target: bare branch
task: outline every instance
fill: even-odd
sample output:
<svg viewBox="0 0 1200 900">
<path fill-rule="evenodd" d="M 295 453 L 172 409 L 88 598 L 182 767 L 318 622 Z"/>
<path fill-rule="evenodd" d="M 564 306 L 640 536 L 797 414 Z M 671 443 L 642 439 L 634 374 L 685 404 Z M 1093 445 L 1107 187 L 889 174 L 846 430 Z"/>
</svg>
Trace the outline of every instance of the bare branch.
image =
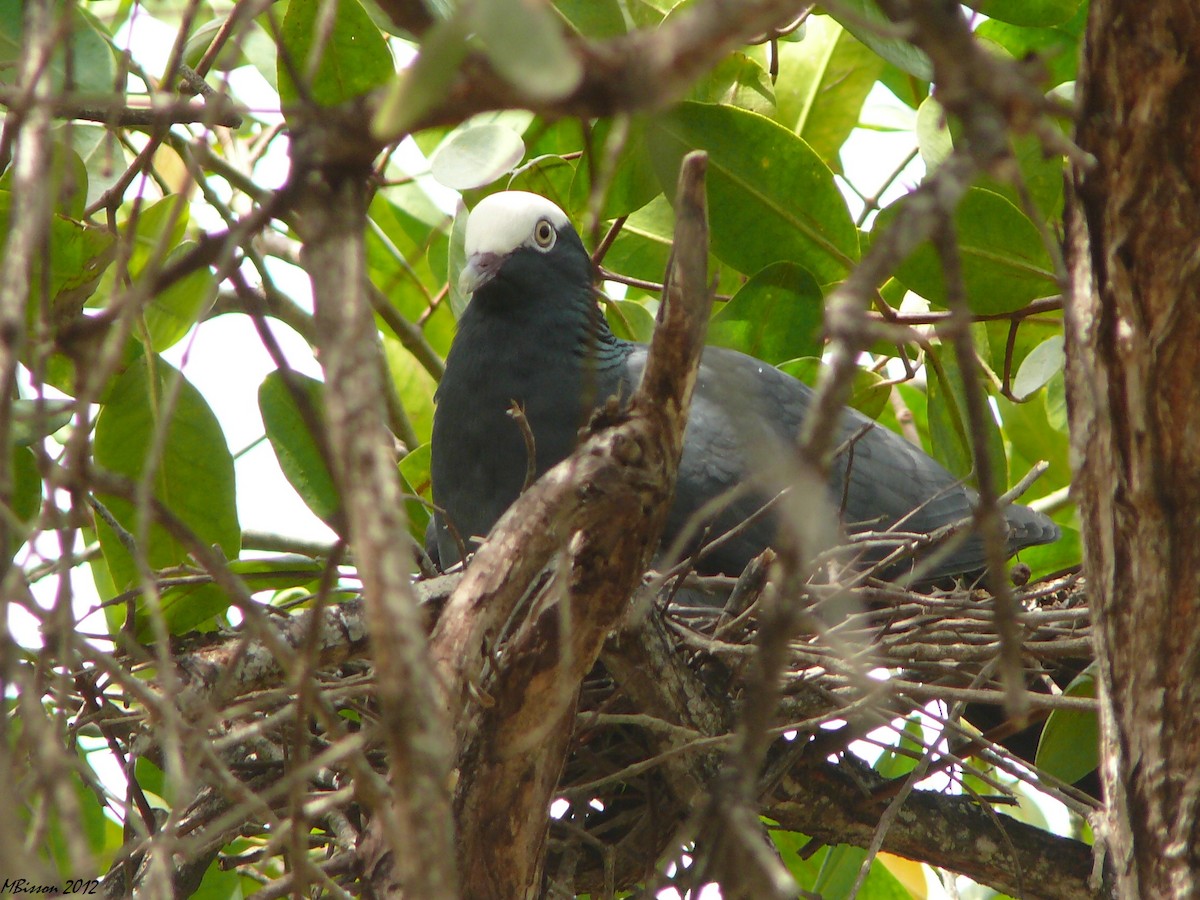
<svg viewBox="0 0 1200 900">
<path fill-rule="evenodd" d="M 436 698 L 421 622 L 404 555 L 396 551 L 408 542 L 403 499 L 387 424 L 382 355 L 368 292 L 363 243 L 367 195 L 364 173 L 307 167 L 303 153 L 321 142 L 321 133 L 309 133 L 310 143 L 297 148 L 304 185 L 301 210 L 306 264 L 313 283 L 321 361 L 325 371 L 329 444 L 364 593 L 377 676 L 378 694 L 391 765 L 393 798 L 375 810 L 376 835 L 384 836 L 376 852 L 387 857 L 405 891 L 432 900 L 458 896 L 449 797 L 450 737 L 444 708 Z"/>
</svg>

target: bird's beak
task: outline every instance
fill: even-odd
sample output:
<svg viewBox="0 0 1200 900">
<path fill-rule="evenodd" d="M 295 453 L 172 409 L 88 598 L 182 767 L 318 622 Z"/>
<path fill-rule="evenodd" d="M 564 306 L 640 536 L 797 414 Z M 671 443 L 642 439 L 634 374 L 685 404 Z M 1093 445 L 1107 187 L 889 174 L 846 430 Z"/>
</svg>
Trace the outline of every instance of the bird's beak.
<svg viewBox="0 0 1200 900">
<path fill-rule="evenodd" d="M 506 257 L 495 253 L 481 252 L 471 255 L 460 273 L 458 286 L 461 294 L 465 296 L 473 293 L 492 279 L 498 272 Z"/>
</svg>

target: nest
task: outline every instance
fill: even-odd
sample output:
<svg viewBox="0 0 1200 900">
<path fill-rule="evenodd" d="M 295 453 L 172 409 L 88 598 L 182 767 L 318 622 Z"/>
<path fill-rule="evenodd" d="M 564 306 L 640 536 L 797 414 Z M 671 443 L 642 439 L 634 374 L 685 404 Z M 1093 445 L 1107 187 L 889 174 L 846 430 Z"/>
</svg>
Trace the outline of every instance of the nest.
<svg viewBox="0 0 1200 900">
<path fill-rule="evenodd" d="M 1003 710 L 1006 692 L 996 663 L 1001 651 L 989 597 L 966 589 L 918 593 L 880 582 L 849 591 L 809 584 L 802 605 L 794 597 L 775 604 L 776 609 L 801 609 L 802 629 L 773 631 L 777 624 L 766 596 L 742 611 L 667 603 L 660 598 L 644 605 L 621 633 L 613 635 L 578 697 L 577 724 L 551 813 L 546 895 L 565 896 L 586 892 L 606 897 L 631 884 L 666 885 L 664 860 L 676 858 L 711 828 L 699 814 L 755 721 L 767 753 L 758 792 L 761 813 L 784 826 L 816 837 L 823 822 L 832 836 L 854 823 L 820 809 L 820 798 L 834 796 L 847 777 L 874 806 L 862 814 L 878 820 L 880 804 L 896 792 L 850 752 L 854 743 L 919 711 L 943 722 L 934 746 L 920 746 L 921 729 L 891 752 L 910 756 L 923 777 L 940 772 L 956 780 L 969 766 L 993 788 L 992 804 L 1012 795 L 1012 782 L 1020 779 L 1087 814 L 1092 798 L 1036 771 L 999 742 L 1017 729 L 1006 722 L 981 734 L 976 711 Z M 194 646 L 175 648 L 182 683 L 156 700 L 128 675 L 102 674 L 107 665 L 80 640 L 80 652 L 90 653 L 90 673 L 74 679 L 74 701 L 82 711 L 74 735 L 98 733 L 128 757 L 142 755 L 168 771 L 181 752 L 190 781 L 180 786 L 172 888 L 178 892 L 200 877 L 215 857 L 221 866 L 261 880 L 265 889 L 255 896 L 283 896 L 308 887 L 355 894 L 367 798 L 386 795 L 385 762 L 358 600 L 325 610 L 318 630 L 304 616 L 276 618 L 281 630 L 270 641 L 247 634 L 209 636 Z M 1018 589 L 1022 650 L 1028 690 L 1024 693 L 1033 722 L 1054 709 L 1087 707 L 1087 700 L 1063 696 L 1060 688 L 1092 659 L 1084 583 L 1073 573 Z M 126 798 L 117 798 L 132 838 L 105 883 L 111 897 L 154 876 L 138 869 L 150 855 L 156 814 L 145 803 L 147 786 L 134 774 Z M 779 680 L 770 691 L 761 684 L 761 660 L 767 650 L 782 654 Z M 266 671 L 282 643 L 298 652 L 286 681 Z M 438 578 L 423 586 L 434 606 L 454 585 Z M 825 819 L 796 820 L 800 808 Z M 835 792 L 798 799 L 797 790 Z"/>
</svg>

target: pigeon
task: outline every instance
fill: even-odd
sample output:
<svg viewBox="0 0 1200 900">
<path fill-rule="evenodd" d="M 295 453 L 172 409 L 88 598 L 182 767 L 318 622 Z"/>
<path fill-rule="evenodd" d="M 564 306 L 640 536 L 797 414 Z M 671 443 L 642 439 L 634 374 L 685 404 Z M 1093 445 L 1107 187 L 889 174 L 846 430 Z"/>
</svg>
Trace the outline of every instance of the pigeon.
<svg viewBox="0 0 1200 900">
<path fill-rule="evenodd" d="M 460 318 L 436 395 L 431 452 L 431 479 L 435 511 L 427 537 L 427 550 L 444 570 L 473 550 L 522 491 L 530 470 L 539 475 L 570 455 L 593 411 L 611 398 L 630 399 L 647 361 L 648 346 L 615 337 L 595 300 L 591 258 L 566 214 L 552 202 L 531 192 L 507 191 L 484 197 L 468 216 L 460 291 L 472 298 Z M 674 545 L 700 574 L 740 575 L 747 563 L 778 539 L 778 520 L 762 508 L 779 490 L 761 481 L 765 453 L 786 453 L 796 439 L 813 399 L 813 389 L 773 366 L 734 350 L 711 346 L 703 351 L 662 548 Z M 895 530 L 924 535 L 969 518 L 979 497 L 920 448 L 849 407 L 838 424 L 840 445 L 829 478 L 829 503 L 812 507 L 831 511 L 848 533 Z M 1018 504 L 1005 508 L 1008 553 L 1059 539 L 1059 528 L 1043 514 Z M 929 583 L 985 570 L 985 551 L 980 537 L 971 536 L 921 569 L 921 578 Z M 912 559 L 881 571 L 882 577 L 898 579 L 912 570 Z M 859 565 L 877 563 L 887 551 L 877 549 L 862 554 Z"/>
</svg>

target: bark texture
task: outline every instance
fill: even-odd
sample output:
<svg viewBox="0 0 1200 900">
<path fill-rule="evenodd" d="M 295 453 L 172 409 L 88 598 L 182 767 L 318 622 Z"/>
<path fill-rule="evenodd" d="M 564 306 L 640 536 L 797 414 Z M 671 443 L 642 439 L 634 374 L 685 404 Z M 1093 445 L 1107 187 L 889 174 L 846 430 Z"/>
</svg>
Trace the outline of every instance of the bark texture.
<svg viewBox="0 0 1200 900">
<path fill-rule="evenodd" d="M 1102 692 L 1104 778 L 1109 800 L 1102 832 L 1122 897 L 1194 897 L 1200 895 L 1200 716 L 1200 658 L 1197 641 L 1200 624 L 1200 382 L 1195 375 L 1200 352 L 1200 306 L 1197 302 L 1200 220 L 1200 9 L 1193 0 L 1092 0 L 1080 89 L 1076 140 L 1095 162 L 1074 172 L 1068 222 L 1068 248 L 1072 287 L 1068 311 L 1068 385 L 1077 490 L 1091 587 Z"/>
</svg>

